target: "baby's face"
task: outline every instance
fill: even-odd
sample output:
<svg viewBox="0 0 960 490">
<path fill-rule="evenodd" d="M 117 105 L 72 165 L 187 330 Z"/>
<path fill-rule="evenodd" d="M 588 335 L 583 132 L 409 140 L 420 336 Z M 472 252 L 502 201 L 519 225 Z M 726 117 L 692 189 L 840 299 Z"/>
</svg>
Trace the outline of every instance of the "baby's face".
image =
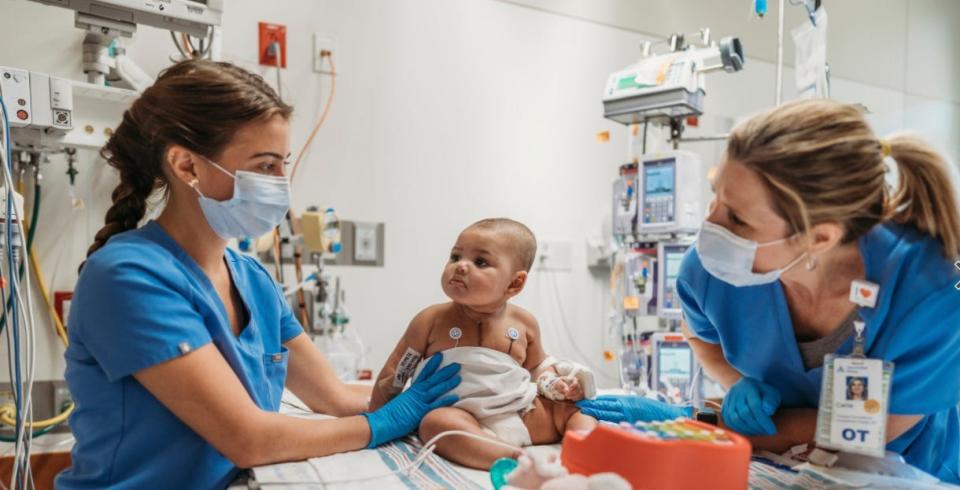
<svg viewBox="0 0 960 490">
<path fill-rule="evenodd" d="M 461 233 L 452 249 L 450 257 L 445 267 L 441 278 L 443 291 L 453 301 L 470 307 L 491 308 L 501 305 L 518 292 L 515 282 L 524 273 L 518 271 L 515 262 L 507 251 L 506 237 L 491 230 L 479 229 L 468 229 Z"/>
</svg>

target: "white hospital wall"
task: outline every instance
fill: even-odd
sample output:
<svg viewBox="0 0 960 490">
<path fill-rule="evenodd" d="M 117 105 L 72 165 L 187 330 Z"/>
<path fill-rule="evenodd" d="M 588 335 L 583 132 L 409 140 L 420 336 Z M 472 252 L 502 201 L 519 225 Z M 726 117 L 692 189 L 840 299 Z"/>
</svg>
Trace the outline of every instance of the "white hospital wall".
<svg viewBox="0 0 960 490">
<path fill-rule="evenodd" d="M 715 75 L 708 80 L 707 113 L 700 133 L 726 129 L 731 122 L 773 103 L 774 64 L 764 60 L 776 36 L 767 36 L 776 11 L 763 24 L 748 20 L 746 0 L 698 3 L 711 8 L 693 9 L 690 1 L 659 0 L 646 12 L 628 6 L 637 2 L 529 2 L 534 8 L 493 0 L 323 1 L 291 0 L 280 2 L 229 0 L 224 17 L 223 57 L 264 74 L 274 84 L 274 71 L 254 66 L 257 20 L 288 25 L 288 69 L 284 71 L 284 95 L 297 106 L 290 145 L 296 152 L 318 115 L 330 85 L 327 79 L 313 73 L 309 62 L 313 31 L 337 38 L 338 87 L 333 109 L 295 182 L 295 209 L 312 205 L 335 206 L 346 219 L 387 222 L 386 268 L 330 268 L 342 277 L 353 322 L 371 348 L 368 366 L 378 370 L 408 321 L 421 307 L 444 300 L 437 277 L 457 231 L 477 218 L 506 215 L 527 223 L 541 239 L 573 243 L 573 269 L 566 272 L 533 272 L 528 288 L 516 300 L 539 318 L 548 350 L 558 356 L 578 359 L 580 350 L 597 366 L 606 345 L 606 277 L 592 274 L 585 266 L 585 238 L 598 235 L 609 214 L 610 184 L 626 154 L 626 129 L 602 118 L 599 97 L 607 74 L 636 59 L 645 27 L 655 24 L 691 30 L 710 24 L 716 36 L 748 32 L 747 52 L 758 51 L 760 58 L 749 57 L 744 73 Z M 921 130 L 956 160 L 960 153 L 960 107 L 956 93 L 956 34 L 938 27 L 949 18 L 960 19 L 955 3 L 931 0 L 899 0 L 868 14 L 838 4 L 830 13 L 831 38 L 845 42 L 830 51 L 836 74 L 832 88 L 837 99 L 866 104 L 880 133 L 908 126 Z M 36 249 L 54 290 L 71 290 L 83 252 L 101 223 L 115 177 L 90 151 L 82 155 L 78 188 L 88 207 L 82 211 L 70 210 L 63 159 L 55 157 L 45 171 L 45 194 Z M 80 31 L 73 27 L 73 13 L 23 0 L 0 0 L 0 63 L 80 79 Z M 174 50 L 167 33 L 142 26 L 128 50 L 151 74 L 167 65 Z M 44 319 L 39 336 L 39 379 L 62 379 L 62 351 Z M 689 145 L 711 163 L 722 146 L 712 143 Z M 793 71 L 785 70 L 785 96 L 792 97 Z M 596 143 L 594 133 L 610 130 L 611 142 Z M 899 30 L 895 36 L 878 36 L 877 26 Z M 615 371 L 608 363 L 602 382 L 608 386 Z M 870 69 L 846 69 L 854 62 L 872 64 Z M 791 12 L 789 27 L 803 20 Z M 697 11 L 710 14 L 686 23 Z M 908 67 L 919 75 L 903 77 Z M 562 319 L 566 320 L 572 339 L 564 331 Z"/>
</svg>

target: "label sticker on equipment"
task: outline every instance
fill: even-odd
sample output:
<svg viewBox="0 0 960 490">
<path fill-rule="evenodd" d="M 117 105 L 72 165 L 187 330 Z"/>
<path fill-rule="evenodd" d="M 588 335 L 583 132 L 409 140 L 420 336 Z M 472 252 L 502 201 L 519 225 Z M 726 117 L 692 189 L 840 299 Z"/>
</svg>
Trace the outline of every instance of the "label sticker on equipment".
<svg viewBox="0 0 960 490">
<path fill-rule="evenodd" d="M 403 388 L 409 378 L 414 372 L 418 363 L 423 355 L 411 348 L 408 348 L 397 365 L 393 381 L 393 387 L 398 388 Z"/>
</svg>

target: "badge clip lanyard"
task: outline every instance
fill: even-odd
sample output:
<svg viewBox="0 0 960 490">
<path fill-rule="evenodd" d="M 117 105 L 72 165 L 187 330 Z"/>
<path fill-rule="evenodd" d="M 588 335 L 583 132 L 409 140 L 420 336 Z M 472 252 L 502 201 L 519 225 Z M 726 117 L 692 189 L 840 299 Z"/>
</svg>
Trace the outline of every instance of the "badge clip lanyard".
<svg viewBox="0 0 960 490">
<path fill-rule="evenodd" d="M 864 359 L 866 358 L 865 351 L 865 339 L 864 334 L 866 323 L 860 320 L 855 320 L 854 323 L 855 335 L 853 347 L 850 357 Z"/>
</svg>

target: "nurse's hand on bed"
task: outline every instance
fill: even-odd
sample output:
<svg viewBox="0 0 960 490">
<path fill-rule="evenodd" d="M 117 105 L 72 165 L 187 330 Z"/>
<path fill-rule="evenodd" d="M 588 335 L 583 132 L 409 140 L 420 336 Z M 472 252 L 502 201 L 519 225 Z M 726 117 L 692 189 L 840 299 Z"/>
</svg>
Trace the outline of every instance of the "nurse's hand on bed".
<svg viewBox="0 0 960 490">
<path fill-rule="evenodd" d="M 593 399 L 581 401 L 575 404 L 580 408 L 582 413 L 600 420 L 617 423 L 625 421 L 631 423 L 639 421 L 649 422 L 653 421 L 670 420 L 683 416 L 688 417 L 692 416 L 692 407 L 678 407 L 656 400 L 634 395 L 601 395 Z"/>
<path fill-rule="evenodd" d="M 452 405 L 458 401 L 458 397 L 454 395 L 443 395 L 459 385 L 461 381 L 459 363 L 454 363 L 437 370 L 442 360 L 442 352 L 432 356 L 409 389 L 401 393 L 377 410 L 363 414 L 369 423 L 371 434 L 371 438 L 368 448 L 372 448 L 395 439 L 405 436 L 417 428 L 422 418 L 431 410 Z"/>
<path fill-rule="evenodd" d="M 732 386 L 724 398 L 722 408 L 722 416 L 724 423 L 728 428 L 747 436 L 774 435 L 777 431 L 771 417 L 775 413 L 781 402 L 781 396 L 777 389 L 754 378 L 744 377 Z"/>
</svg>

